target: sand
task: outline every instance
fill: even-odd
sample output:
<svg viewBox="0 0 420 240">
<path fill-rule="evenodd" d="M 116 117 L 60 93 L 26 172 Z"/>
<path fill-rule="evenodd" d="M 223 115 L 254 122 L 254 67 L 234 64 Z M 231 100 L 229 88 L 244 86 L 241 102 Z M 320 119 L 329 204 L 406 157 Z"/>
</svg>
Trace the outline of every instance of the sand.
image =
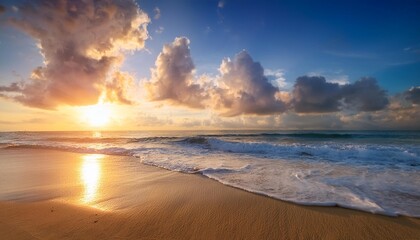
<svg viewBox="0 0 420 240">
<path fill-rule="evenodd" d="M 43 150 L 7 150 L 1 149 L 0 156 L 0 188 L 3 192 L 0 197 L 0 239 L 420 239 L 420 219 L 405 217 L 389 217 L 336 207 L 316 207 L 302 206 L 273 199 L 223 185 L 215 181 L 199 175 L 177 173 L 149 166 L 140 165 L 135 168 L 135 176 L 132 172 L 126 173 L 124 169 L 118 169 L 118 173 L 113 173 L 112 169 L 120 159 L 127 161 L 127 157 L 106 156 L 102 159 L 101 169 L 108 169 L 101 174 L 102 181 L 96 192 L 106 192 L 100 196 L 101 201 L 85 202 L 81 201 L 86 192 L 82 185 L 74 184 L 76 180 L 71 178 L 72 174 L 81 174 L 76 168 L 80 168 L 82 154 Z M 11 194 L 10 187 L 4 190 L 11 177 L 6 172 L 21 171 L 14 166 L 7 169 L 5 161 L 17 160 L 23 162 L 29 159 L 60 162 L 52 168 L 54 172 L 69 172 L 68 176 L 61 180 L 43 168 L 42 180 L 52 178 L 57 182 L 51 189 L 45 188 L 39 192 L 49 197 L 33 198 L 36 194 L 25 195 Z M 22 178 L 33 178 L 32 183 L 39 183 L 33 171 L 32 175 L 22 174 Z M 25 190 L 30 185 L 9 183 L 17 188 Z M 133 181 L 124 177 L 126 184 L 119 180 L 125 175 L 138 177 Z M 121 191 L 131 189 L 129 195 L 121 195 Z M 58 187 L 69 191 L 52 191 Z M 112 185 L 115 181 L 120 184 Z M 106 179 L 113 179 L 107 183 Z M 51 192 L 55 194 L 45 194 Z"/>
</svg>

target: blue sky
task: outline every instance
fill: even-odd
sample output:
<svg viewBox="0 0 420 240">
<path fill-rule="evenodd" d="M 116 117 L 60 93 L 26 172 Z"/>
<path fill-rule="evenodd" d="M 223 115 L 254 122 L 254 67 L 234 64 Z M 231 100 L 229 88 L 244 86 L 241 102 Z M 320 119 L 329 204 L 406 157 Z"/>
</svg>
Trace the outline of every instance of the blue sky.
<svg viewBox="0 0 420 240">
<path fill-rule="evenodd" d="M 153 19 L 149 29 L 153 39 L 148 41 L 148 47 L 152 53 L 151 61 L 144 60 L 151 64 L 164 43 L 171 42 L 176 36 L 187 36 L 191 41 L 191 53 L 199 72 L 216 72 L 221 60 L 225 57 L 231 57 L 244 48 L 267 69 L 283 69 L 287 80 L 293 82 L 297 77 L 311 72 L 315 72 L 333 77 L 339 75 L 347 75 L 350 81 L 354 81 L 364 76 L 376 77 L 381 85 L 391 93 L 402 91 L 420 82 L 420 13 L 420 3 L 416 1 L 342 1 L 338 2 L 324 1 L 233 1 L 226 0 L 222 8 L 218 7 L 218 1 L 141 1 L 140 6 L 152 16 L 154 7 L 160 8 L 161 15 L 160 19 Z M 155 32 L 160 26 L 165 30 L 160 35 Z"/>
<path fill-rule="evenodd" d="M 224 57 L 232 57 L 244 48 L 267 69 L 283 69 L 287 81 L 292 83 L 297 77 L 310 73 L 316 73 L 333 78 L 347 76 L 350 82 L 354 81 L 364 76 L 376 77 L 380 85 L 392 94 L 403 91 L 420 83 L 420 1 L 342 1 L 338 2 L 326 1 L 204 1 L 184 0 L 171 1 L 155 0 L 153 1 L 137 1 L 140 7 L 150 16 L 152 21 L 148 28 L 151 38 L 147 40 L 146 47 L 149 51 L 139 51 L 128 57 L 124 68 L 134 72 L 139 77 L 149 77 L 152 66 L 163 45 L 172 41 L 175 37 L 184 36 L 190 39 L 191 52 L 198 73 L 216 74 L 221 61 Z M 20 66 L 19 75 L 26 76 L 34 66 L 42 62 L 41 56 L 37 56 L 38 51 L 32 39 L 23 33 L 2 24 L 1 45 L 1 81 L 15 81 L 16 75 L 11 71 L 16 71 L 16 65 Z M 16 5 L 23 1 L 3 1 L 7 8 Z M 160 8 L 160 19 L 154 19 L 154 8 Z M 157 32 L 159 28 L 163 28 L 162 34 Z"/>
<path fill-rule="evenodd" d="M 93 21 L 85 23 L 77 16 L 87 17 L 84 9 L 72 9 L 71 4 L 85 6 L 83 1 L 69 1 L 66 10 L 70 20 L 61 19 L 57 6 L 44 8 L 51 2 L 42 0 L 26 1 L 4 1 L 0 3 L 6 10 L 0 14 L 0 101 L 0 113 L 6 116 L 9 109 L 18 109 L 21 103 L 27 111 L 65 106 L 92 105 L 108 90 L 110 101 L 126 104 L 130 102 L 123 93 L 124 78 L 131 76 L 140 90 L 132 94 L 140 104 L 130 106 L 132 118 L 136 114 L 159 123 L 171 117 L 166 113 L 173 110 L 179 118 L 179 126 L 198 122 L 199 127 L 211 122 L 215 125 L 253 127 L 256 122 L 276 123 L 280 128 L 297 126 L 335 128 L 334 122 L 341 123 L 340 128 L 376 128 L 382 118 L 387 120 L 379 125 L 390 129 L 403 113 L 405 122 L 401 121 L 401 128 L 419 128 L 414 120 L 419 116 L 420 68 L 420 1 L 315 1 L 163 0 L 136 1 L 139 9 L 147 14 L 151 21 L 141 20 L 148 32 L 147 39 L 138 32 L 138 37 L 144 44 L 120 31 L 124 23 L 145 15 L 133 13 L 137 8 L 130 0 L 110 0 L 107 6 L 91 0 L 100 11 L 112 7 L 123 13 L 121 19 L 109 19 L 99 26 Z M 116 56 L 123 59 L 121 67 L 117 62 L 110 63 L 110 68 L 105 67 L 88 51 L 100 49 L 102 42 L 108 42 L 119 51 L 113 53 L 101 52 L 100 57 L 107 58 Z M 39 85 L 32 73 L 37 69 L 45 73 L 43 84 Z M 89 78 L 83 67 L 92 62 L 96 78 Z M 215 84 L 212 88 L 198 81 L 204 74 Z M 70 55 L 80 60 L 74 67 L 65 67 Z M 112 84 L 110 76 L 121 71 L 128 73 Z M 112 41 L 128 37 L 135 48 Z M 44 22 L 42 14 L 52 14 L 54 20 L 51 24 Z M 84 30 L 107 26 L 109 30 L 98 30 L 94 35 Z M 29 4 L 35 6 L 33 13 L 18 9 Z M 68 53 L 57 53 L 57 49 L 66 49 L 70 46 L 77 46 Z M 72 95 L 86 97 L 87 101 L 67 98 Z M 46 36 L 41 35 L 29 27 L 42 28 Z M 275 77 L 286 82 L 276 86 Z M 152 98 L 146 99 L 147 92 L 152 89 Z M 41 48 L 48 52 L 48 56 L 40 55 Z M 10 19 L 18 19 L 17 25 L 10 24 Z M 78 22 L 77 28 L 71 27 L 71 21 Z M 159 60 L 166 61 L 170 65 L 158 64 Z M 47 67 L 44 61 L 55 61 Z M 260 74 L 260 70 L 265 70 L 265 76 Z M 249 125 L 240 125 L 248 120 Z M 58 70 L 66 73 L 57 75 Z M 47 45 L 46 39 L 53 40 Z M 351 114 L 358 116 L 350 119 Z M 161 86 L 173 86 L 168 89 Z"/>
</svg>

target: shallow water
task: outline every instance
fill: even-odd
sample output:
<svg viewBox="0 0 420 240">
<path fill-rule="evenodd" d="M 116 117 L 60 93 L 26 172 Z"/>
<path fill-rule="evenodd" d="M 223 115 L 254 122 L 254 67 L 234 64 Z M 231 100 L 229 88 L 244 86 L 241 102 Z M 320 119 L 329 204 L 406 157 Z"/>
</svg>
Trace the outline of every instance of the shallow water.
<svg viewBox="0 0 420 240">
<path fill-rule="evenodd" d="M 143 164 L 158 166 L 169 170 L 190 173 L 198 173 L 228 185 L 280 199 L 306 205 L 336 205 L 376 213 L 391 215 L 402 215 L 420 217 L 420 132 L 363 131 L 230 131 L 184 132 L 22 132 L 0 133 L 0 147 L 8 149 L 33 148 L 62 150 L 74 152 L 132 156 L 137 158 L 124 158 L 126 162 L 116 164 L 130 170 L 130 178 L 134 178 L 136 165 Z M 86 169 L 94 170 L 95 164 L 87 164 Z"/>
</svg>

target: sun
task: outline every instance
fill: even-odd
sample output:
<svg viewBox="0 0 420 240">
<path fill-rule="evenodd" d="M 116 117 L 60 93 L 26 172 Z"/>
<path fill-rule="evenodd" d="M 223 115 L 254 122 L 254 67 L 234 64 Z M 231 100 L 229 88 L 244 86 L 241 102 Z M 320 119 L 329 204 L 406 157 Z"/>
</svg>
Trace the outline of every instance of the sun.
<svg viewBox="0 0 420 240">
<path fill-rule="evenodd" d="M 111 110 L 109 105 L 105 103 L 97 103 L 99 104 L 83 107 L 82 108 L 82 118 L 87 122 L 93 127 L 102 127 L 108 124 L 110 120 L 111 114 Z"/>
</svg>

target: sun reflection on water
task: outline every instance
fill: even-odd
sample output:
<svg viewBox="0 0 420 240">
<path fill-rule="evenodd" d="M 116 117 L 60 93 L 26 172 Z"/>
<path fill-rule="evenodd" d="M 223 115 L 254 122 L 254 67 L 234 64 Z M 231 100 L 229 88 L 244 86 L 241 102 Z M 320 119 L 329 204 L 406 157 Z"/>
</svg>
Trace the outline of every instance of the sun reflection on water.
<svg viewBox="0 0 420 240">
<path fill-rule="evenodd" d="M 95 138 L 102 138 L 102 133 L 99 131 L 95 131 L 93 132 L 92 133 L 92 137 Z"/>
<path fill-rule="evenodd" d="M 84 194 L 82 200 L 85 203 L 90 203 L 94 201 L 97 197 L 99 184 L 100 184 L 101 174 L 101 160 L 104 156 L 100 154 L 90 154 L 83 156 L 83 162 L 81 168 L 81 180 L 83 184 L 85 189 Z"/>
</svg>

